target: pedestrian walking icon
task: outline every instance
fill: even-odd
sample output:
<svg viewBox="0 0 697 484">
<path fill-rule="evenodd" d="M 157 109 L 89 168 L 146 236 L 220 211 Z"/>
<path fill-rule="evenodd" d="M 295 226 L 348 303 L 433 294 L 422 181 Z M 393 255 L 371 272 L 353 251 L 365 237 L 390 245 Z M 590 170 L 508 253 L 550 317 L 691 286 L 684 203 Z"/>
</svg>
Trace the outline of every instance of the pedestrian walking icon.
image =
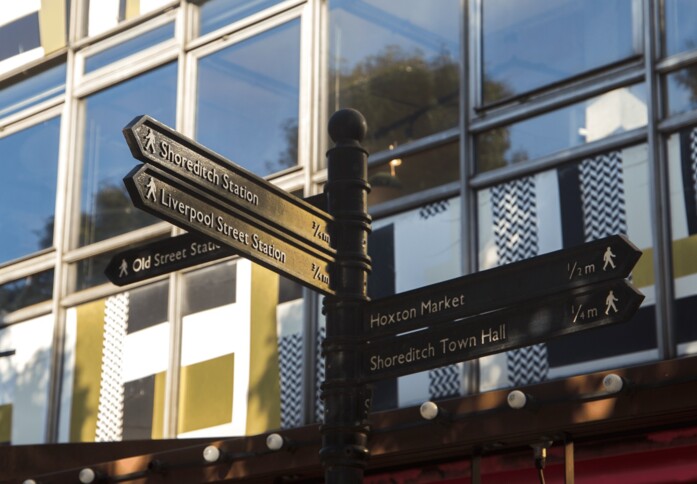
<svg viewBox="0 0 697 484">
<path fill-rule="evenodd" d="M 614 261 L 614 259 L 616 256 L 612 251 L 611 247 L 609 246 L 608 246 L 603 256 L 603 260 L 604 264 L 603 267 L 603 271 L 606 271 L 608 266 L 612 269 L 616 268 Z"/>
<path fill-rule="evenodd" d="M 146 197 L 146 199 L 151 199 L 151 197 L 153 201 L 157 201 L 156 196 L 156 186 L 153 178 L 151 176 L 146 186 L 147 190 Z"/>
<path fill-rule="evenodd" d="M 155 136 L 153 131 L 149 128 L 147 128 L 148 131 L 144 139 L 145 141 L 145 145 L 144 149 L 150 152 L 151 153 L 155 153 Z"/>
<path fill-rule="evenodd" d="M 119 277 L 121 278 L 128 275 L 128 265 L 125 259 L 122 259 L 122 261 L 119 267 Z"/>
<path fill-rule="evenodd" d="M 615 297 L 614 292 L 610 290 L 606 299 L 606 306 L 605 315 L 609 315 L 611 309 L 614 313 L 618 313 L 618 309 L 615 304 L 615 303 L 619 301 L 619 299 Z"/>
</svg>

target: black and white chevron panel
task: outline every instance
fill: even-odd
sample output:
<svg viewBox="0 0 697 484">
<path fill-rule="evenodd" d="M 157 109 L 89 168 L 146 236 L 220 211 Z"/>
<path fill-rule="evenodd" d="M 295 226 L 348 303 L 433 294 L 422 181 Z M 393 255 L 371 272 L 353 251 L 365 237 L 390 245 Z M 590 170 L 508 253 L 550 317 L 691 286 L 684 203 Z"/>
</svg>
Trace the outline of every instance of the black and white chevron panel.
<svg viewBox="0 0 697 484">
<path fill-rule="evenodd" d="M 507 366 L 509 383 L 514 387 L 526 385 L 539 382 L 546 379 L 549 371 L 547 345 L 543 343 L 507 352 Z"/>
<path fill-rule="evenodd" d="M 419 217 L 424 220 L 426 220 L 448 210 L 450 203 L 451 202 L 447 199 L 435 202 L 424 205 L 419 209 Z"/>
<path fill-rule="evenodd" d="M 326 337 L 326 328 L 322 326 L 318 328 L 316 351 L 316 364 L 315 373 L 316 377 L 315 408 L 315 413 L 316 421 L 320 423 L 324 421 L 324 405 L 321 396 L 321 386 L 325 380 L 325 362 L 322 349 L 322 345 Z"/>
<path fill-rule="evenodd" d="M 538 241 L 536 190 L 534 177 L 528 177 L 491 187 L 491 202 L 493 215 L 494 235 L 499 265 L 520 261 L 538 255 L 539 250 Z M 515 386 L 541 381 L 547 377 L 549 370 L 546 345 L 542 344 L 510 351 L 506 353 L 509 384 Z"/>
<path fill-rule="evenodd" d="M 102 351 L 102 359 L 100 389 L 95 440 L 97 442 L 121 441 L 123 434 L 124 400 L 124 388 L 122 367 L 124 342 L 126 337 L 129 314 L 129 293 L 126 292 L 107 298 L 105 302 L 104 327 L 104 339 Z"/>
<path fill-rule="evenodd" d="M 538 252 L 537 225 L 537 214 L 534 177 L 528 177 L 491 187 L 491 200 L 493 215 L 494 233 L 499 265 L 503 265 L 536 256 Z"/>
<path fill-rule="evenodd" d="M 281 337 L 278 344 L 279 348 L 281 415 L 281 427 L 286 428 L 299 427 L 302 423 L 302 389 L 303 359 L 302 350 L 303 346 L 302 337 L 300 333 L 293 334 Z"/>
<path fill-rule="evenodd" d="M 460 372 L 459 365 L 455 364 L 431 370 L 428 372 L 429 380 L 429 396 L 432 400 L 459 396 L 461 387 L 460 382 Z"/>
<path fill-rule="evenodd" d="M 579 170 L 585 238 L 586 242 L 616 234 L 627 234 L 627 224 L 622 161 L 621 152 L 615 151 L 584 160 L 580 164 Z"/>
<path fill-rule="evenodd" d="M 692 201 L 697 207 L 697 128 L 692 128 L 690 135 L 690 152 L 691 168 L 693 195 L 694 193 L 695 197 Z"/>
</svg>

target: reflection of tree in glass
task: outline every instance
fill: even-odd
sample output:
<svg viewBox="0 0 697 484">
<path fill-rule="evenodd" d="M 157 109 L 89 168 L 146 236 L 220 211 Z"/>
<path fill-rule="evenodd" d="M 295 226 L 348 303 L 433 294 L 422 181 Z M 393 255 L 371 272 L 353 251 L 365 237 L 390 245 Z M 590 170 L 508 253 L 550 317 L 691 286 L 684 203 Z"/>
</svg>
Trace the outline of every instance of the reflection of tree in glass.
<svg viewBox="0 0 697 484">
<path fill-rule="evenodd" d="M 265 161 L 265 166 L 268 173 L 274 173 L 285 169 L 295 167 L 298 163 L 298 123 L 297 118 L 292 117 L 287 119 L 281 123 L 280 128 L 286 141 L 286 146 L 284 151 L 280 152 L 276 161 L 269 160 Z"/>
<path fill-rule="evenodd" d="M 0 286 L 0 322 L 2 322 L 2 316 L 21 308 L 52 299 L 52 294 L 54 275 L 53 270 L 49 270 L 32 275 Z"/>
<path fill-rule="evenodd" d="M 339 88 L 338 92 L 330 93 L 330 98 L 339 101 L 331 108 L 335 110 L 345 107 L 352 107 L 362 112 L 370 125 L 369 133 L 364 145 L 372 152 L 385 149 L 396 142 L 400 144 L 458 125 L 459 73 L 459 65 L 448 53 L 444 52 L 428 60 L 420 50 L 406 51 L 401 46 L 386 46 L 380 54 L 367 57 L 346 73 L 335 71 L 331 73 L 330 89 Z"/>
<path fill-rule="evenodd" d="M 129 195 L 124 188 L 108 184 L 100 188 L 96 195 L 94 209 L 92 214 L 81 214 L 80 227 L 80 245 L 84 245 L 126 233 L 126 232 L 149 225 L 157 221 L 156 218 L 134 207 Z"/>
<path fill-rule="evenodd" d="M 690 101 L 693 106 L 697 103 L 697 66 L 694 65 L 679 71 L 675 75 L 675 81 L 689 91 L 690 97 Z M 695 48 L 692 45 L 691 48 Z"/>
</svg>

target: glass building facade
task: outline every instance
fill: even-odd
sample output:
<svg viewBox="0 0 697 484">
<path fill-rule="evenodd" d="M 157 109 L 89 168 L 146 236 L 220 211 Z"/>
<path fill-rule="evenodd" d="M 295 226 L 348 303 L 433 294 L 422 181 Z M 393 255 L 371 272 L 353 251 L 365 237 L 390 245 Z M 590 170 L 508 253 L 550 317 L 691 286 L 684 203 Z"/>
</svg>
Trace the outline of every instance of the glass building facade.
<svg viewBox="0 0 697 484">
<path fill-rule="evenodd" d="M 134 208 L 121 179 L 136 165 L 122 134 L 123 126 L 145 113 L 300 197 L 319 194 L 326 180 L 327 120 L 336 109 L 355 107 L 367 118 L 370 182 L 369 209 L 374 220 L 368 248 L 374 264 L 368 294 L 377 298 L 621 233 L 644 252 L 630 279 L 647 297 L 630 322 L 380 383 L 374 389 L 374 410 L 383 410 L 683 356 L 697 353 L 697 36 L 693 24 L 697 7 L 692 0 L 182 0 L 36 0 L 11 3 L 0 14 L 0 228 L 0 443 L 24 444 L 247 435 L 319 422 L 323 410 L 317 394 L 324 369 L 320 351 L 324 328 L 320 296 L 237 256 L 120 288 L 108 282 L 103 271 L 115 253 L 183 232 Z"/>
</svg>

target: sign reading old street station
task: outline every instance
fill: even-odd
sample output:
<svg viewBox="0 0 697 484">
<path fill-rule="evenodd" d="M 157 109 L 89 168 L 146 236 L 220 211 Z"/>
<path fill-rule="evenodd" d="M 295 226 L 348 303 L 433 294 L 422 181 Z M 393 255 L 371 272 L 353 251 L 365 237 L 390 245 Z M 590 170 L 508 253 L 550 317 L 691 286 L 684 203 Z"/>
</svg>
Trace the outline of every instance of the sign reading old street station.
<svg viewBox="0 0 697 484">
<path fill-rule="evenodd" d="M 179 236 L 157 241 L 132 249 L 118 253 L 112 258 L 105 271 L 106 276 L 112 283 L 121 286 L 145 280 L 208 262 L 214 261 L 233 254 L 232 250 L 197 234 L 184 234 Z"/>
</svg>

